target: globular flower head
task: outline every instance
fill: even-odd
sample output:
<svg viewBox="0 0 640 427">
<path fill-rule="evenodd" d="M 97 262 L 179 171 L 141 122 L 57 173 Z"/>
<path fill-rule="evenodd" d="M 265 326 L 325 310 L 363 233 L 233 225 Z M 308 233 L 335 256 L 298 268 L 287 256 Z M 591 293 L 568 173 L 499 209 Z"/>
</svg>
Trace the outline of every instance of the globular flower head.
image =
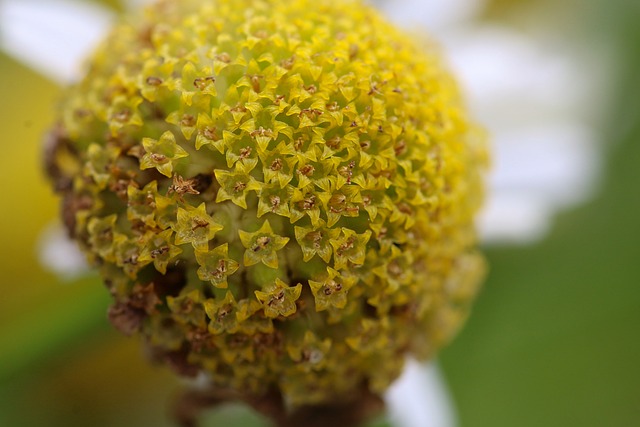
<svg viewBox="0 0 640 427">
<path fill-rule="evenodd" d="M 449 340 L 465 317 L 483 271 L 483 260 L 476 252 L 473 219 L 482 198 L 481 178 L 486 154 L 482 135 L 468 119 L 455 86 L 433 46 L 423 46 L 390 26 L 360 1 L 296 0 L 164 0 L 146 9 L 143 18 L 117 26 L 93 58 L 86 77 L 67 92 L 47 160 L 56 187 L 64 197 L 66 226 L 101 273 L 115 300 L 109 318 L 125 333 L 137 333 L 183 375 L 205 374 L 212 384 L 252 397 L 276 388 L 291 405 L 324 403 L 347 396 L 364 385 L 378 394 L 399 374 L 404 354 L 427 358 Z"/>
</svg>

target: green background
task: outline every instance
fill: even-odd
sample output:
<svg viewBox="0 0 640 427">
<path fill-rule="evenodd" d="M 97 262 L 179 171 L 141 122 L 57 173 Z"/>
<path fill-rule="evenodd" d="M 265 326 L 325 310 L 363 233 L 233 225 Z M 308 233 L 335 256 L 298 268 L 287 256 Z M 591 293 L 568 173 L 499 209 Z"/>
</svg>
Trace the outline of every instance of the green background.
<svg viewBox="0 0 640 427">
<path fill-rule="evenodd" d="M 604 150 L 605 173 L 597 195 L 588 203 L 558 215 L 549 236 L 535 245 L 485 248 L 492 270 L 465 330 L 438 358 L 456 404 L 461 427 L 594 426 L 631 426 L 640 425 L 640 73 L 640 1 L 575 0 L 533 2 L 495 1 L 486 13 L 486 20 L 509 20 L 517 26 L 520 12 L 535 2 L 535 18 L 584 44 L 601 48 L 617 60 L 612 82 L 613 100 L 594 98 L 593 102 L 611 106 L 604 111 L 606 124 L 600 136 Z M 56 216 L 58 207 L 41 174 L 38 157 L 40 136 L 53 119 L 53 107 L 59 88 L 6 57 L 0 55 L 0 179 L 2 183 L 0 210 L 0 426 L 167 426 L 165 404 L 180 386 L 167 371 L 147 365 L 136 342 L 114 332 L 105 320 L 109 297 L 96 277 L 61 284 L 38 266 L 35 247 L 40 231 Z M 209 414 L 210 423 L 233 419 L 243 426 L 261 424 L 233 407 L 222 414 Z"/>
</svg>

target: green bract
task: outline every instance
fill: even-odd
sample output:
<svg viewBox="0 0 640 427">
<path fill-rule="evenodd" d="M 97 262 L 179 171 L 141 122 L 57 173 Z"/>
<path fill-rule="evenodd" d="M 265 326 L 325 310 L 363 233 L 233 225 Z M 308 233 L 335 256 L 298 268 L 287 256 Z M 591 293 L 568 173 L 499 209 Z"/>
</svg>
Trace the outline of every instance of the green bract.
<svg viewBox="0 0 640 427">
<path fill-rule="evenodd" d="M 184 375 L 204 374 L 212 385 L 232 389 L 245 396 L 257 396 L 269 389 L 281 391 L 290 405 L 315 404 L 343 398 L 364 384 L 379 394 L 400 374 L 405 354 L 427 359 L 451 337 L 463 320 L 483 272 L 483 260 L 475 251 L 473 219 L 482 197 L 481 175 L 485 164 L 484 138 L 467 118 L 456 87 L 432 46 L 422 46 L 399 32 L 358 1 L 298 0 L 173 0 L 150 7 L 140 19 L 118 26 L 92 59 L 87 76 L 67 93 L 48 154 L 48 168 L 64 199 L 64 223 L 102 275 L 115 300 L 108 316 L 121 331 L 139 334 L 158 354 Z"/>
</svg>

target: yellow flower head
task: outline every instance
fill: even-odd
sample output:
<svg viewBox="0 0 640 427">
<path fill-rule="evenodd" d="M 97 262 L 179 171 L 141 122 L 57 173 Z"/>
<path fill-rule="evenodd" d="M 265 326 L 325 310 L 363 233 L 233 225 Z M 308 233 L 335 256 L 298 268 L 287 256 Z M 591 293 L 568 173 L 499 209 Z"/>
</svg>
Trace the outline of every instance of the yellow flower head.
<svg viewBox="0 0 640 427">
<path fill-rule="evenodd" d="M 144 16 L 118 26 L 91 60 L 87 76 L 69 91 L 61 107 L 56 143 L 47 162 L 65 202 L 65 222 L 92 262 L 99 267 L 116 301 L 109 317 L 122 331 L 138 333 L 185 374 L 207 373 L 212 384 L 252 397 L 276 388 L 292 406 L 342 399 L 364 384 L 377 394 L 398 376 L 406 353 L 425 359 L 450 339 L 464 318 L 483 272 L 483 260 L 475 251 L 473 219 L 481 201 L 485 148 L 481 132 L 469 121 L 455 84 L 432 46 L 424 46 L 390 26 L 375 11 L 356 0 L 166 0 L 146 9 Z"/>
</svg>

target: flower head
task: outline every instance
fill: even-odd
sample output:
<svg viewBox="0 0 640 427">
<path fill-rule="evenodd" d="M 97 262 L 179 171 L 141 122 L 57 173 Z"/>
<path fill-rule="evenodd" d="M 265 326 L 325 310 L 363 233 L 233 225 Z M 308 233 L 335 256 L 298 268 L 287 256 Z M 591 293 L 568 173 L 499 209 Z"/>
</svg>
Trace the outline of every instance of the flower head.
<svg viewBox="0 0 640 427">
<path fill-rule="evenodd" d="M 164 0 L 146 9 L 143 19 L 118 25 L 90 62 L 89 74 L 70 90 L 63 104 L 49 169 L 66 199 L 87 199 L 67 213 L 74 237 L 101 271 L 116 300 L 110 318 L 126 332 L 141 334 L 161 354 L 185 354 L 180 373 L 205 373 L 213 385 L 230 388 L 249 398 L 277 388 L 292 406 L 323 403 L 344 397 L 365 383 L 372 392 L 381 393 L 400 372 L 403 353 L 427 357 L 456 331 L 483 274 L 482 257 L 476 253 L 473 220 L 481 199 L 485 146 L 463 108 L 456 86 L 435 51 L 426 51 L 359 1 L 265 0 Z M 59 167 L 70 159 L 80 167 Z"/>
</svg>

